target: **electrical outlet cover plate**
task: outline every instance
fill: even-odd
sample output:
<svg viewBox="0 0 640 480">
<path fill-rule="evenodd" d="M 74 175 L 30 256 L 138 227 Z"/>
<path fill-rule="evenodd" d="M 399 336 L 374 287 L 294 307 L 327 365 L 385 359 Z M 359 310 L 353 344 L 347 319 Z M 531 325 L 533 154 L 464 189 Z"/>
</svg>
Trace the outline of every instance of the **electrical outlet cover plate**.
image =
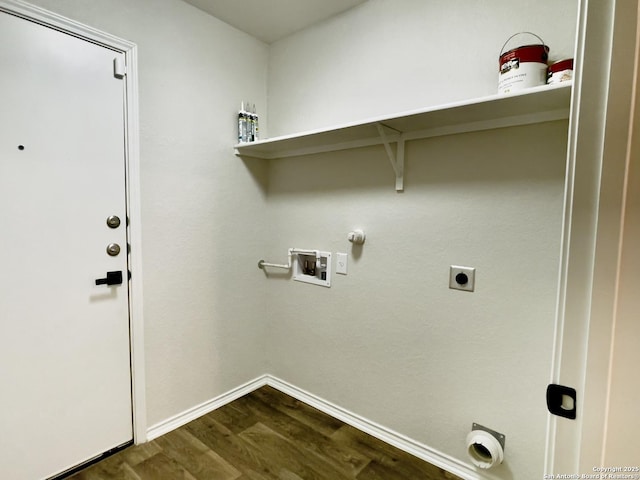
<svg viewBox="0 0 640 480">
<path fill-rule="evenodd" d="M 336 253 L 336 273 L 339 274 L 347 275 L 347 269 L 348 257 L 346 253 Z"/>
<path fill-rule="evenodd" d="M 475 268 L 470 267 L 451 265 L 450 268 L 450 273 L 449 288 L 465 291 L 473 292 L 475 288 Z"/>
</svg>

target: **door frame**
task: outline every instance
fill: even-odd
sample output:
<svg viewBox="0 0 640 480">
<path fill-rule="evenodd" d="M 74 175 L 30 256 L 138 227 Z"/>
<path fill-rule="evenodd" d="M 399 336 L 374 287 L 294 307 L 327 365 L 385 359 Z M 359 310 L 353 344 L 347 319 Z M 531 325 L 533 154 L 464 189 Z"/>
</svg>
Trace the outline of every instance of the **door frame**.
<svg viewBox="0 0 640 480">
<path fill-rule="evenodd" d="M 141 242 L 140 164 L 139 141 L 137 45 L 44 9 L 19 0 L 0 0 L 0 12 L 7 13 L 68 34 L 123 54 L 125 59 L 126 73 L 123 78 L 125 85 L 125 119 L 125 185 L 128 222 L 127 239 L 130 245 L 128 264 L 131 275 L 129 286 L 129 325 L 131 368 L 132 415 L 133 439 L 136 444 L 144 443 L 146 439 L 146 412 L 144 338 Z"/>
<path fill-rule="evenodd" d="M 593 473 L 594 467 L 605 466 L 605 442 L 611 361 L 613 342 L 619 261 L 624 215 L 624 189 L 632 112 L 631 100 L 635 83 L 636 35 L 638 24 L 638 0 L 621 1 L 611 0 L 580 0 L 575 57 L 576 61 L 569 131 L 562 242 L 553 362 L 550 383 L 559 383 L 577 389 L 577 417 L 574 421 L 549 415 L 545 474 Z"/>
</svg>

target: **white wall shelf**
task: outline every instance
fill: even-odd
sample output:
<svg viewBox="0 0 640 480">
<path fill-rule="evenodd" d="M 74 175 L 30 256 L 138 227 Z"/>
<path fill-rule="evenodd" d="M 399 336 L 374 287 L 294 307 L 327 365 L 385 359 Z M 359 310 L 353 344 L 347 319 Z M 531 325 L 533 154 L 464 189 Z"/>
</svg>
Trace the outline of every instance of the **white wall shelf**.
<svg viewBox="0 0 640 480">
<path fill-rule="evenodd" d="M 384 145 L 396 175 L 396 190 L 401 191 L 403 187 L 404 167 L 404 141 L 538 123 L 569 118 L 571 95 L 571 81 L 555 85 L 545 85 L 510 94 L 494 95 L 381 117 L 320 129 L 235 145 L 235 152 L 237 156 L 267 159 L 283 158 L 350 149 L 373 145 Z M 391 147 L 395 142 L 396 148 Z"/>
</svg>

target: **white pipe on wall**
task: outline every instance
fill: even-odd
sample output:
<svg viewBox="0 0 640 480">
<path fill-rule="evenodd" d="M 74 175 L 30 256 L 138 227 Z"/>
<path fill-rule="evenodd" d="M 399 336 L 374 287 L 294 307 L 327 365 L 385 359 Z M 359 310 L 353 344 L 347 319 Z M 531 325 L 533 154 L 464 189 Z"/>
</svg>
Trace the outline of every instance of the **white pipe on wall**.
<svg viewBox="0 0 640 480">
<path fill-rule="evenodd" d="M 316 265 L 318 269 L 320 266 L 320 250 L 309 250 L 305 249 L 289 248 L 288 251 L 288 264 L 278 264 L 266 262 L 264 260 L 260 260 L 257 266 L 261 269 L 264 269 L 264 267 L 268 267 L 281 268 L 289 270 L 292 266 L 292 255 L 296 254 L 310 255 L 314 255 L 316 258 Z"/>
</svg>

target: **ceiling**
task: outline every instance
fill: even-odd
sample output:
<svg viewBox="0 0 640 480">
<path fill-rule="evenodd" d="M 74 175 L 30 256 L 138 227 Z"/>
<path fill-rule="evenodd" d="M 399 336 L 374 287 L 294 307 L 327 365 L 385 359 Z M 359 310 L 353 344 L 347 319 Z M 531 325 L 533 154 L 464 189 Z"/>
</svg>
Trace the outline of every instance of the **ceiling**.
<svg viewBox="0 0 640 480">
<path fill-rule="evenodd" d="M 188 3 L 249 34 L 267 43 L 271 43 L 277 40 L 325 19 L 343 12 L 367 0 L 183 0 Z"/>
</svg>

